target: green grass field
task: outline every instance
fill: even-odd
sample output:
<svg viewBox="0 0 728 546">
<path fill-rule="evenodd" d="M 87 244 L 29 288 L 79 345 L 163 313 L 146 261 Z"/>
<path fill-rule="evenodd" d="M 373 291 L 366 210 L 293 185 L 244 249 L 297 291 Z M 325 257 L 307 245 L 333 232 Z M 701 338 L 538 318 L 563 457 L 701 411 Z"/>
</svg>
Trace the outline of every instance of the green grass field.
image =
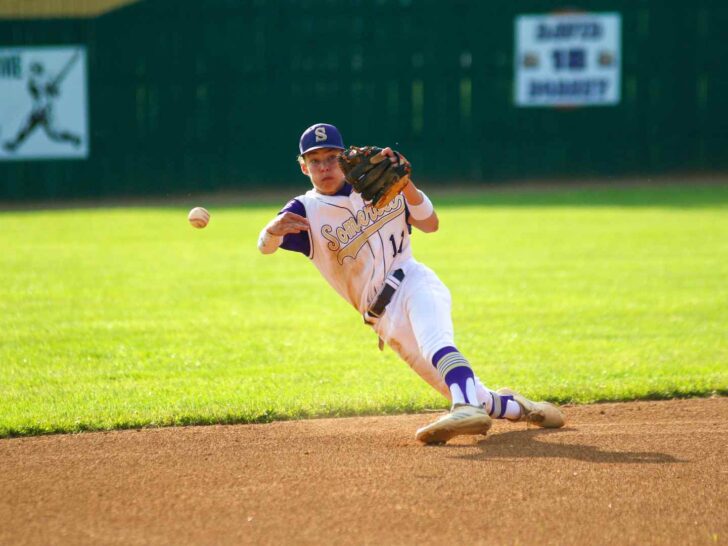
<svg viewBox="0 0 728 546">
<path fill-rule="evenodd" d="M 285 252 L 263 257 L 256 250 L 257 233 L 282 203 L 210 207 L 213 222 L 203 231 L 188 227 L 185 207 L 119 208 L 0 213 L 0 436 L 176 424 L 252 422 L 303 417 L 413 411 L 447 404 L 388 349 L 379 353 L 374 336 L 354 310 L 336 296 L 305 257 Z M 530 396 L 565 402 L 728 394 L 728 185 L 652 187 L 451 193 L 435 198 L 442 221 L 438 234 L 414 234 L 415 257 L 432 267 L 451 289 L 457 342 L 487 386 L 514 386 Z"/>
</svg>

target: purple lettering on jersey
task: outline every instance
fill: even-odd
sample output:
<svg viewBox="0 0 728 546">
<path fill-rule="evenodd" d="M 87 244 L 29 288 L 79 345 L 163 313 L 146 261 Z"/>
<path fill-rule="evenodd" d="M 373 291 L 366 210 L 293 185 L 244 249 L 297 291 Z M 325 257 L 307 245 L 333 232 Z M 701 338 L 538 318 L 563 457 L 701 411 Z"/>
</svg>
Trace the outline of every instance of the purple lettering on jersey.
<svg viewBox="0 0 728 546">
<path fill-rule="evenodd" d="M 298 233 L 293 233 L 285 235 L 279 248 L 295 252 L 299 252 L 309 257 L 311 251 L 309 234 L 306 230 Z M 279 213 L 279 215 L 287 212 L 291 212 L 306 218 L 306 212 L 305 207 L 302 202 L 294 198 L 287 203 Z"/>
</svg>

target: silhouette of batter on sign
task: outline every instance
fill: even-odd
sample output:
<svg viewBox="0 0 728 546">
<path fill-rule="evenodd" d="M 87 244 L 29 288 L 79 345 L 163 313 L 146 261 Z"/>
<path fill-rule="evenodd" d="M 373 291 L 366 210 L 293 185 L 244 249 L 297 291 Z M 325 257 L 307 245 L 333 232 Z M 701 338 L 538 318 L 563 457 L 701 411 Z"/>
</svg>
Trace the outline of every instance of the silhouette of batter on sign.
<svg viewBox="0 0 728 546">
<path fill-rule="evenodd" d="M 40 62 L 33 62 L 30 66 L 30 76 L 28 82 L 28 89 L 33 102 L 32 109 L 26 121 L 18 133 L 14 140 L 8 140 L 3 147 L 9 152 L 14 152 L 38 126 L 42 127 L 49 138 L 56 142 L 70 142 L 75 148 L 81 145 L 80 137 L 67 131 L 58 130 L 54 127 L 53 112 L 53 103 L 60 95 L 60 85 L 79 57 L 79 52 L 77 51 L 54 79 L 50 76 Z"/>
</svg>

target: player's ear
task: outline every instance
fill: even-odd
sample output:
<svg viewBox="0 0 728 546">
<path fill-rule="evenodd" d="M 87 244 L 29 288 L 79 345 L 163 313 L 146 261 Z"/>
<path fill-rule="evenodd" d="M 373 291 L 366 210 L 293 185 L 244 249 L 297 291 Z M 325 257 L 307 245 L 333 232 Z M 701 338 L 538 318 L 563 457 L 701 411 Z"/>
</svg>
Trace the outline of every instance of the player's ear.
<svg viewBox="0 0 728 546">
<path fill-rule="evenodd" d="M 302 157 L 299 161 L 300 166 L 301 170 L 304 175 L 309 176 L 309 172 L 308 167 L 304 159 Z"/>
</svg>

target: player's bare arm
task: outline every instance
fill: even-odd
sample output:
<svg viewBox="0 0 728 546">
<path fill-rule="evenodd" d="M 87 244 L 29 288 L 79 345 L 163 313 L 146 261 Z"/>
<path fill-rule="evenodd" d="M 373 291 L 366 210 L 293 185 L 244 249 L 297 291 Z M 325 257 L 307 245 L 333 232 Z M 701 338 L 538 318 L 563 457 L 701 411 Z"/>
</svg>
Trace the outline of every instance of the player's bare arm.
<svg viewBox="0 0 728 546">
<path fill-rule="evenodd" d="M 415 207 L 427 207 L 426 198 L 424 194 L 418 190 L 411 178 L 409 184 L 401 191 L 411 211 Z M 423 219 L 415 219 L 411 214 L 409 218 L 409 223 L 413 226 L 426 233 L 436 232 L 439 227 L 439 219 L 433 208 L 431 214 L 427 217 Z"/>
</svg>

